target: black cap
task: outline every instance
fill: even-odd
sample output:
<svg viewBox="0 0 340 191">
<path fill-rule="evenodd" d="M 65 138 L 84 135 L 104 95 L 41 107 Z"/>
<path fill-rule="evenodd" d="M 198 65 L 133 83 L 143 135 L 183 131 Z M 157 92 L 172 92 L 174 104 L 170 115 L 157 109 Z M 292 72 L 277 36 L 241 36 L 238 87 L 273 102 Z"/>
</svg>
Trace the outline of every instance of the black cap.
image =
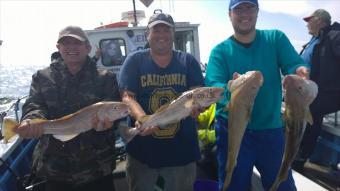
<svg viewBox="0 0 340 191">
<path fill-rule="evenodd" d="M 155 13 L 157 14 L 152 15 L 149 20 L 148 24 L 148 28 L 151 28 L 156 25 L 161 23 L 164 24 L 165 24 L 171 27 L 174 27 L 174 21 L 172 17 L 168 14 L 160 13 Z"/>
</svg>

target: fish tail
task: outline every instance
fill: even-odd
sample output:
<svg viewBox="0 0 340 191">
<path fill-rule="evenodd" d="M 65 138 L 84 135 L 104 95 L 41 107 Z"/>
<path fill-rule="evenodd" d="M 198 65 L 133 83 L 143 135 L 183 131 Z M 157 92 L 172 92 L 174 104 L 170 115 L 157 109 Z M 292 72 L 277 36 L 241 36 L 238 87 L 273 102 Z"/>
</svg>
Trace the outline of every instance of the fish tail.
<svg viewBox="0 0 340 191">
<path fill-rule="evenodd" d="M 3 122 L 2 128 L 1 131 L 3 132 L 1 132 L 4 138 L 4 142 L 7 143 L 8 143 L 9 139 L 13 137 L 13 136 L 17 134 L 14 132 L 14 128 L 16 128 L 19 124 L 16 120 L 8 118 L 5 118 Z"/>
<path fill-rule="evenodd" d="M 281 182 L 281 180 L 277 178 L 269 190 L 270 191 L 277 191 L 278 188 Z"/>
<path fill-rule="evenodd" d="M 224 181 L 223 187 L 223 191 L 226 191 L 229 186 L 229 184 L 230 184 L 233 172 L 233 170 L 235 166 L 233 163 L 232 165 L 230 160 L 232 160 L 228 158 L 227 161 L 228 159 L 226 167 L 226 177 Z"/>
<path fill-rule="evenodd" d="M 128 143 L 129 142 L 140 132 L 136 127 L 132 128 L 127 126 L 126 123 L 121 122 L 121 123 L 118 124 L 118 130 L 120 135 L 123 139 L 125 143 Z"/>
<path fill-rule="evenodd" d="M 231 175 L 228 175 L 227 173 L 225 180 L 223 184 L 223 191 L 226 191 L 229 186 L 229 185 L 231 181 Z"/>
</svg>

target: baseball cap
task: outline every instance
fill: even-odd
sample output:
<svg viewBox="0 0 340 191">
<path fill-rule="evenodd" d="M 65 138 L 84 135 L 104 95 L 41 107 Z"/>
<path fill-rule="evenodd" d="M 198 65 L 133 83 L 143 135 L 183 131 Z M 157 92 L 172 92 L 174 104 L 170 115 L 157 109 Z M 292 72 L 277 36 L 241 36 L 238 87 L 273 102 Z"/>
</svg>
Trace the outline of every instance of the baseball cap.
<svg viewBox="0 0 340 191">
<path fill-rule="evenodd" d="M 311 18 L 316 17 L 320 18 L 326 22 L 330 23 L 331 21 L 331 17 L 330 15 L 326 10 L 322 9 L 318 9 L 312 13 L 313 14 L 307 17 L 303 18 L 304 21 L 308 22 Z"/>
<path fill-rule="evenodd" d="M 250 3 L 256 5 L 258 8 L 258 0 L 230 0 L 229 6 L 229 10 L 231 10 L 238 6 L 239 5 L 243 3 Z"/>
<path fill-rule="evenodd" d="M 148 26 L 146 27 L 151 28 L 156 25 L 162 23 L 167 25 L 171 27 L 174 27 L 174 21 L 172 17 L 168 14 L 162 13 L 157 13 L 153 15 L 152 15 L 149 20 L 148 25 Z"/>
<path fill-rule="evenodd" d="M 62 29 L 59 33 L 58 41 L 56 42 L 59 42 L 62 38 L 67 37 L 72 37 L 84 42 L 87 41 L 88 41 L 88 39 L 85 33 L 80 27 L 76 26 L 67 26 L 66 28 Z"/>
</svg>

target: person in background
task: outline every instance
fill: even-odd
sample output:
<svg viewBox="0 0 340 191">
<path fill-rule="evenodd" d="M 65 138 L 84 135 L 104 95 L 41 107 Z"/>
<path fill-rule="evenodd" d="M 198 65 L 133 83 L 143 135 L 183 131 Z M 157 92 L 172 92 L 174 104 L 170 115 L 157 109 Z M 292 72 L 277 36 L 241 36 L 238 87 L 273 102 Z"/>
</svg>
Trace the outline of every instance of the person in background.
<svg viewBox="0 0 340 191">
<path fill-rule="evenodd" d="M 51 63 L 54 62 L 58 62 L 61 58 L 62 60 L 61 55 L 59 51 L 56 51 L 52 53 L 51 56 Z"/>
<path fill-rule="evenodd" d="M 312 154 L 316 145 L 319 134 L 320 136 L 323 119 L 326 114 L 333 113 L 340 110 L 340 32 L 340 23 L 335 22 L 331 25 L 331 16 L 325 9 L 318 9 L 309 16 L 304 18 L 307 23 L 308 33 L 313 36 L 310 41 L 304 46 L 301 52 L 301 56 L 305 62 L 311 65 L 310 79 L 314 81 L 318 86 L 318 95 L 310 107 L 313 119 L 313 125 L 308 124 L 305 131 L 301 144 L 299 153 L 293 165 L 297 170 L 302 170 L 305 162 Z"/>
<path fill-rule="evenodd" d="M 259 8 L 258 0 L 230 0 L 229 7 L 229 17 L 235 33 L 212 49 L 208 62 L 205 81 L 207 86 L 225 87 L 229 80 L 237 78 L 239 74 L 243 74 L 249 71 L 257 70 L 262 72 L 264 78 L 264 82 L 255 100 L 251 116 L 242 141 L 237 161 L 228 190 L 250 190 L 253 171 L 255 165 L 261 175 L 262 184 L 265 190 L 269 189 L 273 183 L 279 170 L 283 155 L 285 140 L 281 111 L 282 94 L 281 73 L 284 75 L 295 73 L 304 78 L 308 78 L 308 66 L 303 61 L 293 47 L 284 33 L 278 30 L 260 30 L 256 29 L 256 25 Z M 230 92 L 226 89 L 225 94 L 225 98 L 218 102 L 216 108 L 216 120 L 215 124 L 217 151 L 218 171 L 218 176 L 219 188 L 222 189 L 223 183 L 226 175 L 225 166 L 227 158 L 228 136 L 228 113 L 223 110 L 230 100 Z M 287 180 L 280 184 L 279 191 L 292 191 L 296 190 L 291 170 L 290 170 Z"/>
<path fill-rule="evenodd" d="M 14 130 L 23 138 L 39 138 L 33 154 L 33 171 L 37 177 L 46 180 L 45 191 L 91 191 L 95 190 L 106 191 L 113 191 L 114 188 L 112 172 L 115 166 L 115 137 L 112 129 L 99 132 L 92 130 L 82 133 L 73 139 L 65 142 L 56 139 L 51 135 L 42 134 L 44 129 L 37 124 L 31 124 L 30 121 L 34 119 L 56 119 L 75 112 L 85 107 L 104 100 L 119 101 L 120 97 L 118 86 L 115 75 L 106 71 L 101 71 L 97 70 L 96 65 L 88 55 L 91 49 L 88 38 L 82 29 L 76 26 L 68 26 L 60 31 L 56 46 L 61 55 L 62 59 L 52 62 L 49 67 L 38 71 L 33 75 L 29 96 L 23 106 L 23 113 L 20 126 Z"/>
<path fill-rule="evenodd" d="M 102 56 L 103 64 L 106 66 L 110 66 L 117 65 L 122 63 L 122 53 L 119 44 L 115 40 L 112 40 L 108 41 L 104 41 L 107 43 L 103 44 L 102 51 Z"/>
<path fill-rule="evenodd" d="M 132 117 L 138 119 L 145 114 L 152 114 L 163 105 L 169 103 L 176 98 L 183 92 L 203 85 L 204 81 L 198 62 L 192 55 L 173 49 L 175 26 L 173 19 L 170 15 L 162 13 L 156 13 L 149 18 L 146 34 L 150 48 L 141 50 L 128 55 L 121 69 L 119 76 L 119 86 L 122 96 L 122 100 L 132 106 L 134 101 L 138 101 L 138 106 L 131 109 Z M 193 189 L 193 184 L 196 177 L 196 162 L 200 157 L 195 119 L 197 117 L 199 110 L 193 112 L 193 117 L 188 117 L 177 123 L 171 124 L 167 128 L 149 127 L 144 130 L 131 141 L 127 146 L 127 179 L 130 191 L 139 191 L 152 190 L 157 186 L 164 187 L 165 190 L 173 190 L 188 191 Z"/>
</svg>

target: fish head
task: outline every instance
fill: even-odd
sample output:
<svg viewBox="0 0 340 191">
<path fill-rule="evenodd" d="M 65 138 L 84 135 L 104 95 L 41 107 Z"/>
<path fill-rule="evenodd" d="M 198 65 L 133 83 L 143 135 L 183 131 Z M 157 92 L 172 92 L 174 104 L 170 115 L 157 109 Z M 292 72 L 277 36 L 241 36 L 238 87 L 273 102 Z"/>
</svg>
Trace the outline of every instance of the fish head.
<svg viewBox="0 0 340 191">
<path fill-rule="evenodd" d="M 110 120 L 111 121 L 117 120 L 118 119 L 123 118 L 129 115 L 129 109 L 128 105 L 122 102 L 110 102 L 110 103 L 106 105 L 105 110 L 105 114 Z"/>
<path fill-rule="evenodd" d="M 263 82 L 263 76 L 261 72 L 259 71 L 249 71 L 244 74 L 233 80 L 230 80 L 228 83 L 228 88 L 231 93 L 235 92 L 236 91 L 240 92 L 242 90 L 246 91 L 245 93 L 249 95 L 256 95 L 260 87 L 262 86 Z"/>
<path fill-rule="evenodd" d="M 214 103 L 215 103 L 220 100 L 223 96 L 224 88 L 218 87 L 199 87 L 201 88 L 196 88 L 192 93 L 192 95 L 194 99 L 194 101 L 200 105 L 202 107 L 207 107 Z"/>
<path fill-rule="evenodd" d="M 307 107 L 311 104 L 316 97 L 318 92 L 318 87 L 314 81 L 303 79 L 297 75 L 288 75 L 283 79 L 283 83 L 284 95 L 286 104 L 294 105 L 298 106 Z"/>
</svg>

